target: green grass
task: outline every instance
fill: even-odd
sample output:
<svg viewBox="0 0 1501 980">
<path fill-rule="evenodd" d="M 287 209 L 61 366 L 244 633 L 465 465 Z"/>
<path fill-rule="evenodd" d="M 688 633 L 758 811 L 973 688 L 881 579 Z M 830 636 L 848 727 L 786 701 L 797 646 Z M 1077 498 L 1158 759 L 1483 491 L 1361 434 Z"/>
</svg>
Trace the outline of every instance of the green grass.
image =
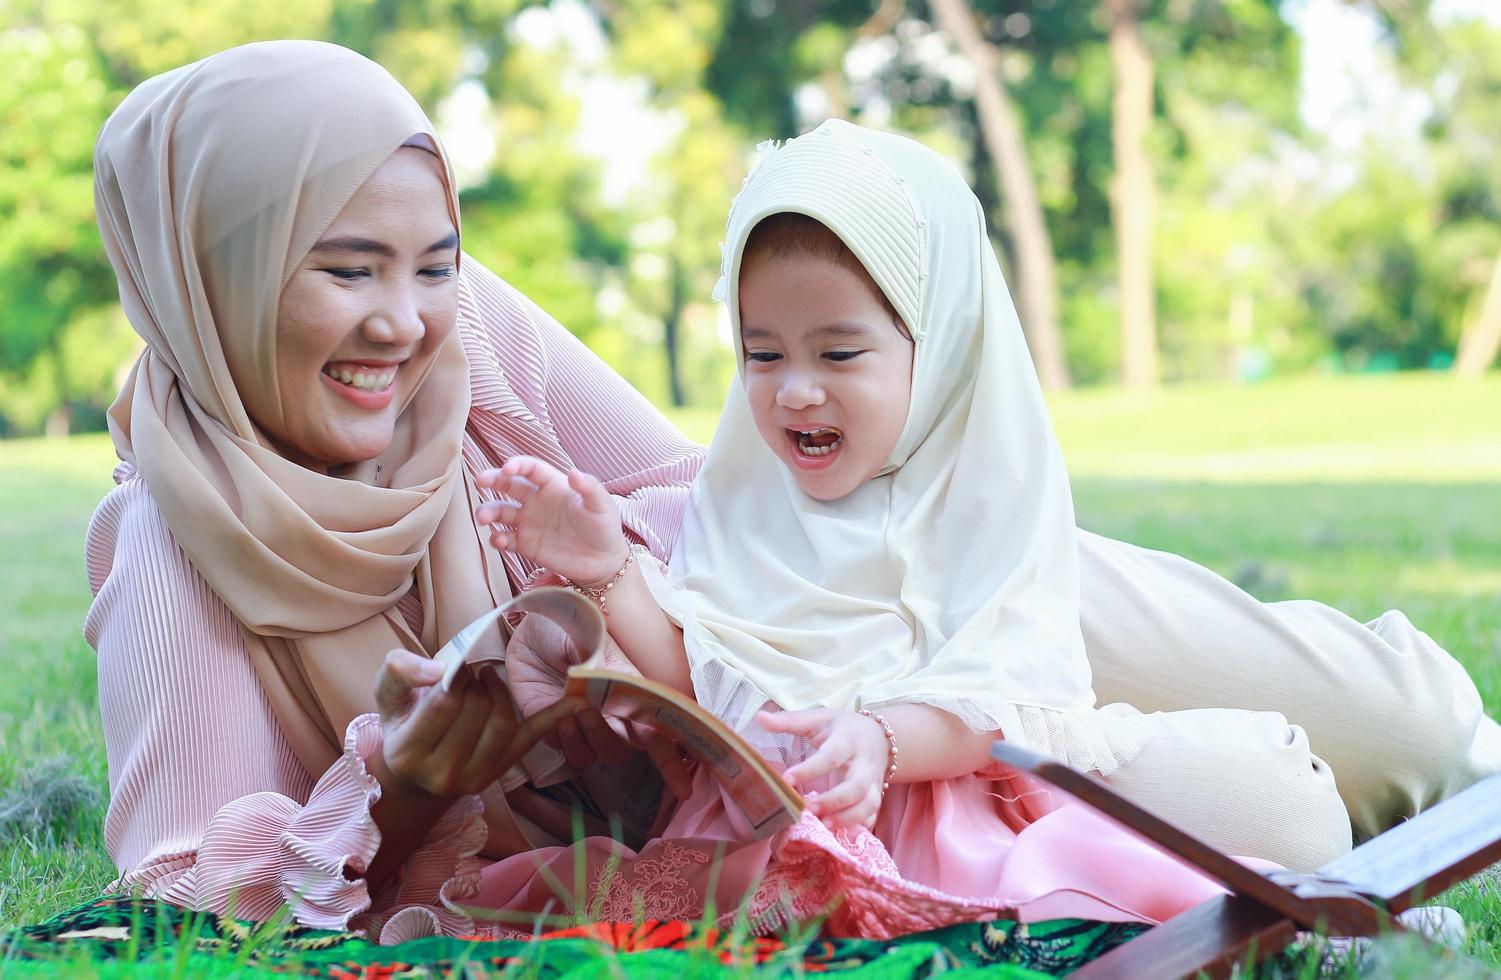
<svg viewBox="0 0 1501 980">
<path fill-rule="evenodd" d="M 1143 394 L 1111 390 L 1069 393 L 1050 399 L 1055 423 L 1071 467 L 1080 524 L 1095 531 L 1186 555 L 1231 577 L 1262 598 L 1309 597 L 1329 602 L 1364 620 L 1399 607 L 1471 669 L 1492 715 L 1501 714 L 1501 378 L 1464 386 L 1439 375 L 1368 378 L 1315 378 L 1240 388 L 1188 387 Z M 106 773 L 92 657 L 80 634 L 89 599 L 82 561 L 82 540 L 93 507 L 110 485 L 112 454 L 106 437 L 90 436 L 61 441 L 0 442 L 0 535 L 7 560 L 0 564 L 0 660 L 8 672 L 0 690 L 0 812 L 38 771 L 75 773 L 98 791 L 95 799 L 51 801 L 50 820 L 0 837 L 0 927 L 39 919 L 95 894 L 114 875 L 101 844 Z M 1472 884 L 1448 895 L 1472 924 L 1471 956 L 1501 969 L 1501 894 Z M 714 412 L 695 411 L 672 416 L 688 434 L 704 442 L 712 432 Z"/>
</svg>

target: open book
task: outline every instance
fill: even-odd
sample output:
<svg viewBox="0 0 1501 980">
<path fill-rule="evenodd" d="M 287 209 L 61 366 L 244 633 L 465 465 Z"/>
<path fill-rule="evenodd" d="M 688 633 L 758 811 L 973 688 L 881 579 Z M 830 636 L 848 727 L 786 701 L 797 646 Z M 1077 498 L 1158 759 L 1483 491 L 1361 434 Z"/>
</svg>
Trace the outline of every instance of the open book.
<svg viewBox="0 0 1501 980">
<path fill-rule="evenodd" d="M 760 834 L 769 835 L 797 821 L 806 804 L 801 796 L 746 741 L 687 696 L 670 687 L 636 674 L 601 667 L 607 633 L 603 617 L 594 603 L 570 589 L 543 586 L 517 596 L 463 628 L 434 657 L 446 667 L 440 686 L 446 691 L 463 664 L 502 660 L 501 651 L 480 649 L 478 641 L 507 617 L 517 614 L 539 615 L 557 624 L 586 659 L 583 663 L 569 668 L 561 700 L 543 712 L 524 719 L 508 756 L 516 760 L 552 729 L 561 718 L 589 705 L 603 710 L 608 703 L 610 714 L 646 724 L 672 739 L 710 771 Z"/>
</svg>

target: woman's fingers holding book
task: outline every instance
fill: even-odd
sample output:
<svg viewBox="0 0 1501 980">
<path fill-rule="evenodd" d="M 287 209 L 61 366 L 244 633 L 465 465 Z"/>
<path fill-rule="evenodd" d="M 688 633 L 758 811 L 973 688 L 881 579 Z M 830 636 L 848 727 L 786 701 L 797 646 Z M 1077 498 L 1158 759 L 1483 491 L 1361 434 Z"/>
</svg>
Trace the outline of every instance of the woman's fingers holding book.
<svg viewBox="0 0 1501 980">
<path fill-rule="evenodd" d="M 559 744 L 569 765 L 575 769 L 587 769 L 598 761 L 595 751 L 581 730 L 577 716 L 569 715 L 560 719 L 555 730 Z"/>
<path fill-rule="evenodd" d="M 510 705 L 510 696 L 498 672 L 492 668 L 481 672 L 481 682 L 490 698 L 492 708 L 486 716 L 485 723 L 471 750 L 468 768 L 482 789 L 502 777 L 509 766 L 502 767 L 508 750 L 516 739 L 517 725 L 513 712 L 500 707 Z"/>
<path fill-rule="evenodd" d="M 589 706 L 573 717 L 583 739 L 599 762 L 612 765 L 618 765 L 627 761 L 632 754 L 633 750 L 628 742 L 617 732 L 611 726 L 597 708 Z"/>
<path fill-rule="evenodd" d="M 656 732 L 651 732 L 644 739 L 647 755 L 659 771 L 666 786 L 680 800 L 687 800 L 691 794 L 693 779 L 691 763 L 683 755 L 677 744 L 670 739 Z"/>
<path fill-rule="evenodd" d="M 381 710 L 383 735 L 382 755 L 386 770 L 406 784 L 436 796 L 455 796 L 478 791 L 495 778 L 493 763 L 500 747 L 510 744 L 516 725 L 509 694 L 493 670 L 485 671 L 477 678 L 462 670 L 447 693 L 434 688 L 411 698 L 412 680 L 430 688 L 433 684 L 405 656 L 392 652 L 377 681 L 377 699 Z M 480 762 L 477 747 L 482 743 L 496 747 Z"/>
<path fill-rule="evenodd" d="M 443 667 L 435 661 L 403 649 L 397 649 L 389 652 L 377 676 L 376 689 L 376 702 L 382 715 L 399 713 L 406 710 L 415 702 L 418 692 L 423 688 L 435 684 L 442 677 Z"/>
</svg>

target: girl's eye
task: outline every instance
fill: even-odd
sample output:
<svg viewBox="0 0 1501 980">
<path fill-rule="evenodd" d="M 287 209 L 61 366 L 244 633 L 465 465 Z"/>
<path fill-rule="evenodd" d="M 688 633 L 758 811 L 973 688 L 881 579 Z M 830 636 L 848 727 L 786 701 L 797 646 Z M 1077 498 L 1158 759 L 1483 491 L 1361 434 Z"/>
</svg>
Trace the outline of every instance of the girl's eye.
<svg viewBox="0 0 1501 980">
<path fill-rule="evenodd" d="M 747 360 L 753 361 L 759 363 L 770 363 L 780 359 L 781 355 L 777 353 L 768 351 L 751 351 L 746 354 Z"/>
<path fill-rule="evenodd" d="M 369 274 L 368 270 L 363 268 L 357 268 L 353 269 L 345 268 L 328 268 L 323 270 L 335 278 L 342 281 L 351 282 L 357 281 L 364 278 L 368 278 Z"/>
<path fill-rule="evenodd" d="M 859 350 L 853 351 L 828 351 L 823 356 L 832 361 L 839 362 L 845 362 L 851 360 L 866 352 Z"/>
<path fill-rule="evenodd" d="M 421 270 L 420 275 L 434 281 L 439 281 L 451 278 L 454 274 L 454 265 L 445 265 L 443 266 L 432 267 Z"/>
</svg>

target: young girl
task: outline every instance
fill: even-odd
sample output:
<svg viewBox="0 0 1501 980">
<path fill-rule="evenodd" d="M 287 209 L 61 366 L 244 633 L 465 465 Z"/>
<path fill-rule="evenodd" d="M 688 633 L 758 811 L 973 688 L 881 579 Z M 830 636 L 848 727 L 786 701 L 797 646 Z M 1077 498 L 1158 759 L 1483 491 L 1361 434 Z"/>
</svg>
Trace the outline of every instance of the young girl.
<svg viewBox="0 0 1501 980">
<path fill-rule="evenodd" d="M 641 673 L 685 691 L 772 756 L 796 754 L 789 735 L 812 747 L 785 775 L 809 797 L 809 816 L 754 854 L 767 881 L 844 900 L 833 926 L 875 936 L 1011 910 L 1025 917 L 1162 920 L 1213 895 L 1215 886 L 1083 808 L 988 760 L 988 747 L 998 737 L 1026 744 L 1103 775 L 1126 763 L 1146 739 L 1145 718 L 1130 709 L 1097 710 L 1079 629 L 1074 521 L 1069 485 L 1012 303 L 988 239 L 980 206 L 956 170 L 917 142 L 835 121 L 772 152 L 747 181 L 730 214 L 722 282 L 740 366 L 667 575 L 626 540 L 609 493 L 590 475 L 522 457 L 478 479 L 505 497 L 476 511 L 500 549 L 515 549 L 599 600 L 620 650 Z M 680 833 L 735 840 L 735 818 L 702 772 L 664 839 Z"/>
</svg>

